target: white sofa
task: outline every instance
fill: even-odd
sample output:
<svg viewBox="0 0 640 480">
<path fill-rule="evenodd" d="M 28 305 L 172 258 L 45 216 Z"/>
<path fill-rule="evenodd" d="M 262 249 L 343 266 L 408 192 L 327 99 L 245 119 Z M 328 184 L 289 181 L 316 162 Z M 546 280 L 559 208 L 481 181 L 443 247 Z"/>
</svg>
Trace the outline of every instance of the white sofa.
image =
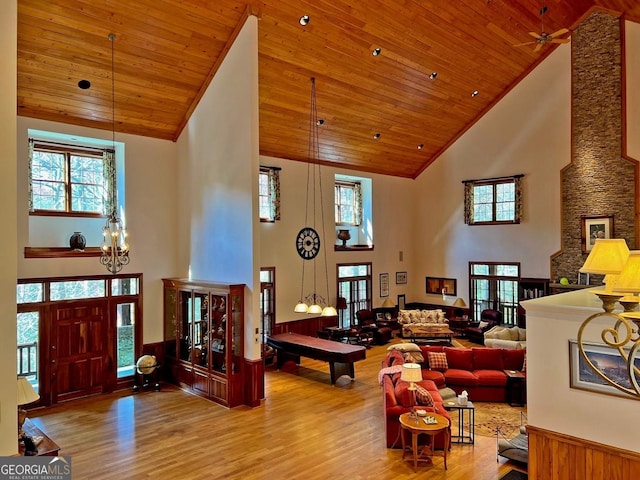
<svg viewBox="0 0 640 480">
<path fill-rule="evenodd" d="M 517 349 L 526 349 L 526 330 L 517 326 L 511 327 L 495 326 L 484 333 L 484 343 L 485 347 L 492 348 Z"/>
<path fill-rule="evenodd" d="M 434 328 L 446 326 L 448 325 L 448 321 L 443 310 L 439 309 L 431 310 L 419 310 L 399 310 L 398 315 L 398 323 L 400 324 L 402 336 L 411 336 L 411 331 L 405 329 L 405 327 L 434 327 Z"/>
</svg>

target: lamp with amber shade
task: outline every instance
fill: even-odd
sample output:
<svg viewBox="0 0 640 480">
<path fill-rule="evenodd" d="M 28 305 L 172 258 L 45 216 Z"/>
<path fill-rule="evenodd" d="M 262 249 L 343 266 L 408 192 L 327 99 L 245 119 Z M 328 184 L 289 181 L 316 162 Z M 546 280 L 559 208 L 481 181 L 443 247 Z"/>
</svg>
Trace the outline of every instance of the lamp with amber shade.
<svg viewBox="0 0 640 480">
<path fill-rule="evenodd" d="M 39 394 L 35 391 L 33 387 L 29 382 L 26 377 L 19 376 L 17 380 L 17 394 L 18 416 L 18 437 L 22 437 L 23 433 L 22 428 L 27 414 L 26 410 L 20 408 L 21 406 L 33 403 L 40 399 Z"/>
<path fill-rule="evenodd" d="M 617 279 L 625 264 L 629 255 L 629 251 L 625 239 L 597 239 L 589 255 L 580 270 L 581 273 L 600 274 L 605 275 L 604 280 L 605 286 L 605 290 L 596 290 L 592 292 L 599 297 L 602 302 L 603 308 L 606 312 L 612 312 L 617 301 L 625 295 L 614 292 Z"/>
</svg>

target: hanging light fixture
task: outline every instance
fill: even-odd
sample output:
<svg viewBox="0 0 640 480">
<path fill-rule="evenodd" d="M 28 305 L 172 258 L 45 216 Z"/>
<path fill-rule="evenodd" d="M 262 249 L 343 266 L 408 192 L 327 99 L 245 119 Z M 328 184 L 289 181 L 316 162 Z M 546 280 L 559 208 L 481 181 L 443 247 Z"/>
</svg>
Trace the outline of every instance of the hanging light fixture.
<svg viewBox="0 0 640 480">
<path fill-rule="evenodd" d="M 296 238 L 296 249 L 302 260 L 301 298 L 293 310 L 298 313 L 319 314 L 323 316 L 337 316 L 337 310 L 328 303 L 329 289 L 326 247 L 316 229 L 316 174 L 318 178 L 318 188 L 321 218 L 321 226 L 322 238 L 326 238 L 323 208 L 323 199 L 321 169 L 318 161 L 319 155 L 318 126 L 323 124 L 318 121 L 315 82 L 315 78 L 311 77 L 311 104 L 309 126 L 309 161 L 307 165 L 307 180 L 305 212 L 305 226 L 301 229 Z M 316 289 L 316 275 L 317 259 L 321 246 L 323 251 L 326 287 L 326 297 L 319 295 Z M 304 282 L 305 278 L 305 266 L 307 261 L 313 261 L 313 292 L 305 296 Z M 312 211 L 312 226 L 308 226 L 310 199 Z"/>
<path fill-rule="evenodd" d="M 109 203 L 111 207 L 111 211 L 109 216 L 103 229 L 103 239 L 101 249 L 102 251 L 100 259 L 101 264 L 105 265 L 107 269 L 110 273 L 115 274 L 122 270 L 123 266 L 129 264 L 129 247 L 127 241 L 127 235 L 126 228 L 117 213 L 117 189 L 115 185 L 115 175 L 113 171 L 110 179 L 114 182 L 110 189 L 111 195 Z M 107 36 L 111 42 L 111 66 L 112 94 L 112 150 L 111 155 L 115 155 L 115 105 L 114 50 L 115 34 L 111 33 Z"/>
</svg>

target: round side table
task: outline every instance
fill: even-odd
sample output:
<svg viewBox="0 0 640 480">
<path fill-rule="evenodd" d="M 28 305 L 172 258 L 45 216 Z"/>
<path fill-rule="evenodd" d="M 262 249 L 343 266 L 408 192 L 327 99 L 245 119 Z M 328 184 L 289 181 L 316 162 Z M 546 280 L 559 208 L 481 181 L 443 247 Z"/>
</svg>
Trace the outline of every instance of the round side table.
<svg viewBox="0 0 640 480">
<path fill-rule="evenodd" d="M 444 416 L 434 413 L 428 413 L 426 417 L 413 416 L 409 413 L 401 414 L 399 419 L 402 430 L 402 436 L 403 460 L 407 451 L 407 447 L 405 437 L 405 430 L 411 433 L 411 450 L 413 454 L 414 467 L 414 471 L 417 471 L 417 464 L 419 460 L 432 461 L 431 457 L 434 455 L 434 441 L 436 436 L 440 434 L 444 434 L 444 448 L 443 453 L 445 470 L 447 470 L 447 462 L 446 464 L 447 451 L 450 446 L 450 434 L 449 430 L 450 424 L 449 420 Z M 431 437 L 429 443 L 419 453 L 418 446 L 418 435 L 425 434 Z M 432 417 L 436 419 L 436 423 L 424 423 L 427 417 Z"/>
</svg>

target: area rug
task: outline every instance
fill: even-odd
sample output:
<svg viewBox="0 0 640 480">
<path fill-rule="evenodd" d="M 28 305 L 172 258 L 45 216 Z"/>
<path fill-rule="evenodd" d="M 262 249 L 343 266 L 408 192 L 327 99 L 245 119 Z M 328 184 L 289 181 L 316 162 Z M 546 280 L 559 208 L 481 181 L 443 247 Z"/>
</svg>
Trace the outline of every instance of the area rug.
<svg viewBox="0 0 640 480">
<path fill-rule="evenodd" d="M 511 438 L 519 433 L 519 428 L 521 424 L 521 413 L 526 414 L 526 409 L 519 407 L 512 407 L 505 403 L 479 402 L 473 402 L 475 409 L 475 433 L 484 436 L 495 436 L 498 427 L 502 435 L 507 438 Z M 526 416 L 522 418 L 522 422 L 526 424 Z"/>
<path fill-rule="evenodd" d="M 512 469 L 503 476 L 499 478 L 501 479 L 499 480 L 527 480 L 529 476 L 525 473 L 515 470 Z"/>
</svg>

